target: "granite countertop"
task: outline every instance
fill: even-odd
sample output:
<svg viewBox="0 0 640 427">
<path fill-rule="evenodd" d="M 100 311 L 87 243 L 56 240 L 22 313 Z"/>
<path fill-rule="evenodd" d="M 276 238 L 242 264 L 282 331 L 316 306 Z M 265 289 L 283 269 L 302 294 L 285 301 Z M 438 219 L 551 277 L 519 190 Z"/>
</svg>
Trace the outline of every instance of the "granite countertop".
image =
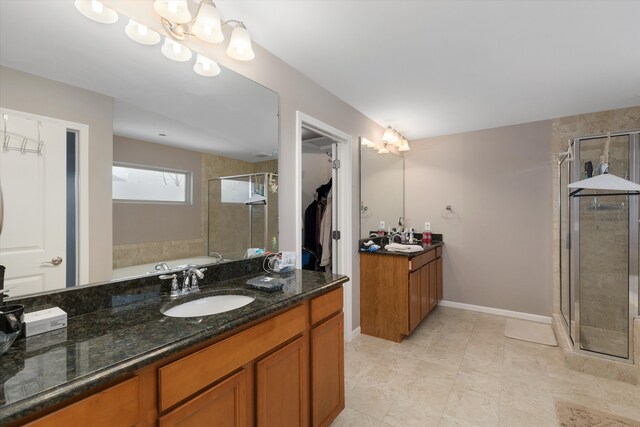
<svg viewBox="0 0 640 427">
<path fill-rule="evenodd" d="M 199 293 L 171 299 L 165 291 L 121 305 L 113 302 L 112 307 L 68 318 L 67 328 L 18 340 L 0 359 L 0 425 L 14 421 L 106 383 L 128 375 L 140 368 L 258 319 L 335 288 L 348 281 L 348 277 L 332 274 L 298 270 L 279 277 L 286 278 L 287 283 L 282 291 L 270 293 L 248 288 L 246 280 L 261 274 L 253 274 L 216 283 L 202 285 Z M 196 318 L 173 318 L 162 315 L 161 309 L 206 296 L 233 293 L 254 296 L 257 300 L 246 306 L 226 313 Z"/>
<path fill-rule="evenodd" d="M 360 253 L 366 254 L 379 255 L 387 255 L 402 256 L 412 258 L 419 255 L 423 254 L 436 248 L 444 245 L 444 242 L 435 242 L 430 245 L 416 244 L 418 246 L 422 246 L 423 250 L 414 252 L 400 252 L 388 251 L 384 249 L 384 246 L 376 252 L 371 252 L 365 251 Z"/>
</svg>

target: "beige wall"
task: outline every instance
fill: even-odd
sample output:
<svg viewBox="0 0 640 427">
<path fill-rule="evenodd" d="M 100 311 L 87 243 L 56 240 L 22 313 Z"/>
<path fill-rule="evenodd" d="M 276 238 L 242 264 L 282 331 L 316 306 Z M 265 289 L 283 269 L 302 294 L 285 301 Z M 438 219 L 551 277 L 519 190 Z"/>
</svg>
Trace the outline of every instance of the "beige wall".
<svg viewBox="0 0 640 427">
<path fill-rule="evenodd" d="M 89 125 L 89 236 L 89 282 L 108 280 L 111 278 L 112 245 L 111 172 L 111 163 L 113 152 L 112 118 L 113 114 L 113 99 L 100 94 L 39 77 L 6 67 L 0 67 L 0 106 L 20 111 Z"/>
<path fill-rule="evenodd" d="M 551 145 L 551 121 L 544 121 L 440 137 L 411 142 L 411 151 L 405 153 L 406 220 L 414 225 L 431 221 L 433 233 L 444 233 L 444 274 L 445 280 L 444 299 L 451 301 L 548 316 L 552 310 L 551 239 L 548 233 L 552 226 L 551 207 L 551 163 L 549 157 Z M 456 214 L 453 219 L 444 219 L 441 214 L 446 205 L 452 205 Z"/>
<path fill-rule="evenodd" d="M 119 136 L 114 136 L 113 161 L 133 164 L 143 166 L 149 166 L 174 169 L 192 172 L 192 204 L 158 204 L 119 202 L 113 202 L 113 246 L 139 243 L 196 239 L 201 238 L 201 214 L 202 202 L 201 153 L 197 152 Z"/>
</svg>

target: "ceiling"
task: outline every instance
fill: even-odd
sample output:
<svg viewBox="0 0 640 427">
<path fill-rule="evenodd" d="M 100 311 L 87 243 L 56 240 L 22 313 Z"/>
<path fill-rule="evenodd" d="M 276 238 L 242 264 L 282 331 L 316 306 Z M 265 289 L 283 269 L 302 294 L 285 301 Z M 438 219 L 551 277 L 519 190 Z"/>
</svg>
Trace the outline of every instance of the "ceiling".
<svg viewBox="0 0 640 427">
<path fill-rule="evenodd" d="M 238 17 L 244 21 L 256 42 L 383 126 L 392 125 L 410 139 L 415 139 L 636 105 L 640 105 L 640 1 L 529 1 L 475 0 L 443 1 L 387 0 L 296 1 L 284 0 L 218 0 L 217 4 L 223 17 Z"/>
<path fill-rule="evenodd" d="M 219 154 L 247 161 L 261 161 L 272 158 L 278 146 L 278 95 L 258 84 L 223 67 L 221 74 L 216 77 L 201 77 L 191 70 L 196 58 L 185 64 L 167 60 L 160 52 L 160 45 L 144 46 L 130 40 L 123 31 L 128 21 L 123 15 L 114 25 L 105 25 L 91 21 L 79 13 L 71 0 L 0 0 L 0 64 L 51 79 L 114 97 L 114 134 L 204 152 Z"/>
</svg>

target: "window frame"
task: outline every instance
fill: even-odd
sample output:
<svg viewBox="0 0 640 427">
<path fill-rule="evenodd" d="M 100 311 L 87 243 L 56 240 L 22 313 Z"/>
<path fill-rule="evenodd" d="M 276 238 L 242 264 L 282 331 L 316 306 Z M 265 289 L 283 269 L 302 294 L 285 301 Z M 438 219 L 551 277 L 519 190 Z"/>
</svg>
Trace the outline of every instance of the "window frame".
<svg viewBox="0 0 640 427">
<path fill-rule="evenodd" d="M 137 204 L 151 204 L 174 205 L 193 205 L 193 172 L 188 170 L 183 170 L 151 165 L 144 165 L 133 163 L 116 161 L 112 161 L 112 203 Z M 146 200 L 142 199 L 120 199 L 114 198 L 113 191 L 113 167 L 121 167 L 159 172 L 181 174 L 185 176 L 185 201 Z"/>
</svg>

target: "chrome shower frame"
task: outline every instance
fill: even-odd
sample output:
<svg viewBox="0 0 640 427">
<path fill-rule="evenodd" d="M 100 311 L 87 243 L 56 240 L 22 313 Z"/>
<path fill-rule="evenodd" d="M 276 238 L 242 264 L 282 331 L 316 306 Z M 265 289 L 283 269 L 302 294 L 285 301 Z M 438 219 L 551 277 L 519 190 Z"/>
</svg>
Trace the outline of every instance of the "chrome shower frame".
<svg viewBox="0 0 640 427">
<path fill-rule="evenodd" d="M 569 283 L 562 284 L 562 245 L 565 241 L 562 226 L 562 215 L 560 214 L 559 238 L 560 312 L 564 326 L 573 344 L 573 350 L 580 353 L 630 364 L 634 364 L 634 318 L 640 317 L 640 304 L 638 291 L 639 256 L 639 242 L 640 196 L 629 196 L 628 236 L 629 277 L 628 288 L 629 292 L 628 305 L 628 343 L 627 358 L 583 349 L 581 341 L 580 324 L 580 273 L 579 269 L 580 251 L 579 240 L 580 242 L 579 198 L 570 198 L 567 204 L 570 236 L 569 256 Z M 558 181 L 559 189 L 558 193 L 560 212 L 565 201 L 562 197 L 562 173 L 561 168 L 563 162 L 567 161 L 569 182 L 581 181 L 580 141 L 608 138 L 609 134 L 575 137 L 571 140 L 572 158 L 562 153 L 558 161 Z M 640 131 L 623 132 L 611 133 L 610 137 L 629 136 L 629 180 L 640 184 Z M 562 310 L 563 285 L 569 285 L 569 291 L 570 313 L 568 322 Z"/>
</svg>

